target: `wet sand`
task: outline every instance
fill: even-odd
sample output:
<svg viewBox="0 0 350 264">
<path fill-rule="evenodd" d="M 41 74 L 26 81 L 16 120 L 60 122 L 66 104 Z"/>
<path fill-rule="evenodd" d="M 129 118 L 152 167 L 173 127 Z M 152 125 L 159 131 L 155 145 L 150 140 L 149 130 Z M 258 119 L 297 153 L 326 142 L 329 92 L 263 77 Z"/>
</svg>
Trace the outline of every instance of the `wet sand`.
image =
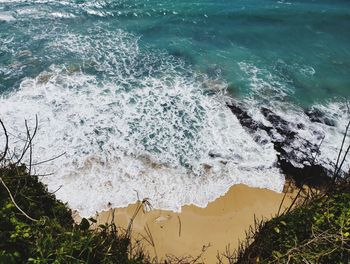
<svg viewBox="0 0 350 264">
<path fill-rule="evenodd" d="M 254 214 L 258 219 L 265 218 L 270 218 L 277 213 L 283 194 L 263 189 L 256 189 L 241 185 L 232 186 L 225 195 L 212 202 L 205 208 L 199 208 L 195 206 L 184 206 L 181 213 L 177 213 L 160 210 L 154 210 L 147 212 L 139 211 L 133 223 L 133 239 L 138 240 L 144 237 L 151 241 L 145 230 L 148 228 L 154 241 L 154 247 L 150 245 L 147 241 L 143 240 L 144 247 L 148 250 L 152 257 L 157 256 L 159 260 L 168 255 L 182 256 L 187 255 L 198 256 L 202 251 L 203 247 L 210 245 L 202 255 L 202 260 L 206 263 L 215 263 L 217 252 L 224 252 L 228 244 L 232 250 L 238 246 L 238 240 L 245 239 L 245 232 L 254 222 Z M 118 227 L 126 229 L 137 208 L 137 203 L 124 208 L 103 212 L 98 215 L 98 223 L 102 223 L 111 222 L 113 212 L 114 210 L 114 220 Z M 286 198 L 285 206 L 290 203 L 290 199 Z"/>
</svg>

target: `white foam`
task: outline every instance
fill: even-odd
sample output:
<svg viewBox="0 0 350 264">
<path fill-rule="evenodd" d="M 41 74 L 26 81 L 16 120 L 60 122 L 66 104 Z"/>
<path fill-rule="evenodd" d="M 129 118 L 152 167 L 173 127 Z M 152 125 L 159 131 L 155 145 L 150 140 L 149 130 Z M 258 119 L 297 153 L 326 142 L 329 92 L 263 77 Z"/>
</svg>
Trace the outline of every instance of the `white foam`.
<svg viewBox="0 0 350 264">
<path fill-rule="evenodd" d="M 11 13 L 7 12 L 0 12 L 0 21 L 2 21 L 9 22 L 14 21 L 16 20 L 14 16 Z"/>
<path fill-rule="evenodd" d="M 77 17 L 73 14 L 62 12 L 53 12 L 52 11 L 51 16 L 59 18 L 74 18 Z"/>
<path fill-rule="evenodd" d="M 20 19 L 25 20 L 42 19 L 46 19 L 67 18 L 73 18 L 77 17 L 72 13 L 66 12 L 60 12 L 52 11 L 50 8 L 46 7 L 34 6 L 28 7 L 24 6 L 24 7 L 20 6 L 16 8 L 16 13 Z"/>
<path fill-rule="evenodd" d="M 247 75 L 250 81 L 251 94 L 248 98 L 244 99 L 244 103 L 250 114 L 255 120 L 259 121 L 268 126 L 272 126 L 262 114 L 260 110 L 262 106 L 269 108 L 276 114 L 290 123 L 290 129 L 298 134 L 300 140 L 294 141 L 293 149 L 298 149 L 301 156 L 309 151 L 305 147 L 305 140 L 315 145 L 320 145 L 320 154 L 316 156 L 316 163 L 321 164 L 333 172 L 335 165 L 344 135 L 346 127 L 350 119 L 350 115 L 345 101 L 335 99 L 323 104 L 316 104 L 312 107 L 318 109 L 324 114 L 324 118 L 334 121 L 334 126 L 330 126 L 326 124 L 317 122 L 312 122 L 301 107 L 289 103 L 286 98 L 294 92 L 288 86 L 271 73 L 265 69 L 261 69 L 249 63 L 243 62 L 239 64 L 241 68 Z M 310 75 L 314 74 L 313 68 L 309 66 L 303 66 L 300 71 L 308 70 L 304 73 Z M 350 168 L 350 159 L 348 156 L 343 167 L 343 171 L 347 172 Z M 350 145 L 350 134 L 345 140 L 345 146 Z M 304 164 L 293 164 L 302 168 Z"/>
<path fill-rule="evenodd" d="M 252 97 L 257 97 L 260 99 L 264 99 L 264 98 L 268 101 L 281 101 L 289 95 L 293 93 L 293 90 L 292 90 L 276 76 L 272 74 L 269 70 L 260 68 L 253 64 L 243 61 L 238 63 L 238 65 L 242 71 L 242 72 L 246 74 L 245 79 L 249 80 L 251 88 L 250 92 Z"/>
<path fill-rule="evenodd" d="M 141 198 L 150 198 L 154 207 L 179 211 L 182 205 L 189 204 L 204 206 L 210 201 L 225 193 L 230 186 L 241 183 L 277 191 L 282 191 L 284 179 L 276 165 L 276 154 L 271 144 L 259 145 L 245 131 L 227 107 L 221 94 L 210 96 L 204 93 L 202 87 L 207 81 L 205 76 L 200 76 L 184 66 L 182 62 L 161 53 L 141 51 L 136 37 L 121 31 L 111 33 L 96 27 L 98 34 L 78 35 L 71 32 L 52 41 L 52 47 L 59 50 L 61 56 L 74 54 L 82 59 L 82 67 L 60 66 L 53 65 L 36 77 L 23 80 L 18 90 L 0 99 L 0 114 L 12 134 L 24 133 L 24 118 L 29 119 L 32 127 L 34 115 L 38 114 L 40 127 L 34 144 L 35 161 L 45 160 L 65 152 L 63 157 L 35 167 L 38 172 L 55 174 L 42 179 L 52 191 L 62 187 L 55 195 L 85 216 L 107 208 L 109 202 L 115 207 L 121 207 L 136 201 L 137 195 Z M 80 70 L 93 64 L 94 70 L 106 73 L 104 78 L 85 73 Z M 20 149 L 22 142 L 11 138 L 11 145 Z"/>
<path fill-rule="evenodd" d="M 36 25 L 35 29 L 25 28 L 34 39 L 42 39 L 51 41 L 45 48 L 48 52 L 45 56 L 71 59 L 75 64 L 52 65 L 35 78 L 25 78 L 17 90 L 0 98 L 0 115 L 11 133 L 11 146 L 20 150 L 23 143 L 13 135 L 24 134 L 24 118 L 28 119 L 33 127 L 35 113 L 39 118 L 39 128 L 34 147 L 35 161 L 47 160 L 65 152 L 61 158 L 34 167 L 38 173 L 55 173 L 42 179 L 52 192 L 63 186 L 55 195 L 86 216 L 107 208 L 109 203 L 115 207 L 123 207 L 139 198 L 150 198 L 154 207 L 179 211 L 182 205 L 191 204 L 203 206 L 226 192 L 231 185 L 242 183 L 255 187 L 281 191 L 285 180 L 276 166 L 276 153 L 270 140 L 260 146 L 241 126 L 236 118 L 225 105 L 223 83 L 211 80 L 189 69 L 183 62 L 159 51 L 151 51 L 141 47 L 137 37 L 120 30 L 109 32 L 102 26 L 97 25 L 89 29 L 87 35 L 81 35 L 57 23 L 54 31 L 45 25 Z M 341 142 L 344 120 L 341 116 L 335 117 L 342 104 L 332 103 L 323 110 L 337 120 L 337 126 L 332 128 L 322 124 L 311 123 L 306 115 L 297 107 L 278 101 L 293 92 L 275 76 L 253 65 L 242 62 L 240 66 L 251 80 L 252 96 L 244 101 L 253 117 L 269 124 L 260 111 L 261 102 L 268 101 L 267 106 L 274 106 L 277 113 L 290 121 L 303 122 L 305 128 L 298 131 L 305 138 L 318 142 L 314 132 L 320 130 L 325 135 L 330 135 L 324 142 L 319 160 L 323 162 L 334 158 L 336 151 L 334 141 Z M 81 8 L 87 12 L 96 11 L 96 15 L 107 15 L 100 10 L 107 2 L 88 1 L 78 5 L 70 1 L 61 1 L 60 4 Z M 17 14 L 28 19 L 52 14 L 51 9 L 42 8 L 18 8 Z M 16 54 L 10 39 L 0 43 L 10 54 Z M 211 97 L 205 91 L 209 83 L 213 91 L 220 91 Z M 72 13 L 59 13 L 54 15 L 66 17 Z M 312 74 L 312 69 L 306 68 L 305 74 Z M 43 3 L 52 1 L 35 1 Z"/>
</svg>

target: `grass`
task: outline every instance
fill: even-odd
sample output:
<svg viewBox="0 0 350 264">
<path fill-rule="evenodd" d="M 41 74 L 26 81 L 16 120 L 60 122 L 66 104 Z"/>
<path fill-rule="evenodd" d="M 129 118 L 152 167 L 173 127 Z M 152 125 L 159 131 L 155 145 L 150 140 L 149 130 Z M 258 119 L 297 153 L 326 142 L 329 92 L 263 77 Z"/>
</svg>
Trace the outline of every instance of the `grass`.
<svg viewBox="0 0 350 264">
<path fill-rule="evenodd" d="M 47 189 L 37 178 L 50 175 L 33 175 L 32 146 L 38 127 L 37 120 L 34 130 L 30 131 L 26 122 L 27 137 L 23 141 L 23 147 L 21 153 L 10 153 L 8 132 L 0 119 L 0 128 L 2 127 L 5 143 L 3 150 L 0 154 L 0 263 L 10 264 L 15 263 L 33 263 L 37 264 L 56 263 L 70 263 L 113 264 L 144 264 L 153 263 L 176 264 L 192 264 L 201 263 L 201 257 L 203 253 L 196 257 L 188 256 L 177 257 L 170 255 L 164 259 L 152 258 L 143 250 L 142 243 L 132 243 L 132 227 L 134 219 L 140 211 L 151 207 L 147 199 L 140 202 L 126 230 L 118 229 L 114 222 L 114 216 L 110 223 L 98 225 L 94 218 L 82 219 L 80 223 L 76 223 L 72 216 L 72 212 L 67 205 L 56 199 L 54 193 L 50 193 Z M 150 242 L 155 246 L 149 229 L 149 236 L 145 238 L 145 242 Z M 39 162 L 40 164 L 50 161 L 63 155 L 61 154 L 51 160 Z M 25 158 L 27 165 L 23 162 Z"/>
<path fill-rule="evenodd" d="M 125 232 L 121 233 L 113 223 L 96 226 L 96 222 L 93 218 L 87 219 L 83 218 L 79 224 L 74 222 L 71 210 L 64 204 L 55 198 L 38 179 L 37 175 L 32 175 L 32 142 L 37 129 L 32 134 L 27 127 L 27 138 L 24 142 L 23 152 L 18 155 L 9 155 L 8 140 L 6 129 L 0 119 L 6 140 L 4 151 L 0 155 L 0 263 L 119 263 L 123 264 L 134 263 L 176 263 L 180 264 L 191 263 L 202 263 L 201 255 L 195 258 L 189 257 L 176 257 L 172 256 L 164 260 L 150 259 L 139 246 L 133 247 L 131 240 L 132 218 L 129 226 Z M 255 221 L 255 226 L 248 231 L 246 239 L 233 254 L 228 247 L 225 253 L 218 255 L 218 263 L 345 263 L 350 263 L 350 176 L 339 177 L 340 169 L 350 149 L 350 145 L 341 159 L 340 153 L 336 163 L 334 176 L 329 186 L 320 190 L 305 189 L 301 188 L 291 207 L 277 216 L 268 221 Z M 29 154 L 29 165 L 24 165 L 22 160 L 26 153 Z M 142 203 L 135 213 L 135 217 L 142 207 Z M 345 146 L 343 141 L 341 149 Z"/>
<path fill-rule="evenodd" d="M 347 179 L 335 185 L 331 192 L 323 193 L 321 192 L 310 198 L 302 197 L 294 209 L 270 220 L 266 222 L 257 222 L 254 229 L 249 232 L 245 242 L 231 259 L 231 263 L 341 263 L 350 263 L 350 181 Z"/>
<path fill-rule="evenodd" d="M 119 234 L 116 227 L 113 223 L 99 226 L 92 231 L 89 227 L 95 223 L 93 219 L 82 219 L 80 224 L 74 223 L 71 210 L 63 203 L 55 199 L 54 195 L 49 193 L 45 187 L 38 181 L 37 177 L 29 175 L 26 166 L 8 165 L 0 169 L 0 177 L 4 184 L 0 188 L 0 263 L 148 263 L 148 257 L 140 250 L 132 248 L 129 235 L 125 234 Z M 12 195 L 18 207 L 28 214 L 30 218 L 24 215 L 14 204 L 4 186 L 12 191 Z"/>
<path fill-rule="evenodd" d="M 350 125 L 350 121 L 346 128 L 340 150 L 335 164 L 334 173 L 326 185 L 316 190 L 304 185 L 298 188 L 299 190 L 290 207 L 280 214 L 268 221 L 262 220 L 255 220 L 255 225 L 248 230 L 245 241 L 241 242 L 239 248 L 233 252 L 228 247 L 223 254 L 218 254 L 218 263 L 293 263 L 319 263 L 330 264 L 343 263 L 345 264 L 350 263 L 350 173 L 343 173 L 342 167 L 348 155 L 350 149 L 350 145 L 345 149 L 345 141 L 348 135 Z"/>
<path fill-rule="evenodd" d="M 131 243 L 130 230 L 121 234 L 113 223 L 91 228 L 97 222 L 93 219 L 87 219 L 83 218 L 79 224 L 74 222 L 71 210 L 63 203 L 55 198 L 54 194 L 48 192 L 47 188 L 38 180 L 38 176 L 32 174 L 32 143 L 37 130 L 37 121 L 35 129 L 31 133 L 26 121 L 27 137 L 24 141 L 23 151 L 19 153 L 10 153 L 8 143 L 8 134 L 1 119 L 0 124 L 2 126 L 5 138 L 4 152 L 0 153 L 0 263 L 10 264 L 15 263 L 89 263 L 93 264 L 102 263 L 150 263 L 149 257 L 139 248 L 134 248 Z M 27 166 L 23 164 L 24 157 L 28 157 L 29 161 Z"/>
</svg>

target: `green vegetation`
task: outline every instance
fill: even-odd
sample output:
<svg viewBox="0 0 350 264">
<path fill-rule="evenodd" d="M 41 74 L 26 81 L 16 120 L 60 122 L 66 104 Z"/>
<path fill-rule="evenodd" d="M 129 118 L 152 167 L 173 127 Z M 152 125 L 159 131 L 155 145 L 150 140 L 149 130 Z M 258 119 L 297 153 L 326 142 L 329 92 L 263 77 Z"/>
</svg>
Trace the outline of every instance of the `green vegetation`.
<svg viewBox="0 0 350 264">
<path fill-rule="evenodd" d="M 21 165 L 8 165 L 0 168 L 0 175 L 2 183 L 0 187 L 0 263 L 125 263 L 147 263 L 147 257 L 139 250 L 132 250 L 128 234 L 119 235 L 114 224 L 106 225 L 101 225 L 96 229 L 90 231 L 91 220 L 83 219 L 80 224 L 74 224 L 71 211 L 62 203 L 56 200 L 53 194 L 48 193 L 45 187 L 38 181 L 37 177 L 29 175 L 25 166 Z M 25 216 L 15 205 L 5 186 L 11 191 L 14 200 L 18 207 L 30 217 Z"/>
<path fill-rule="evenodd" d="M 82 219 L 81 224 L 76 224 L 73 219 L 71 210 L 64 204 L 56 199 L 46 188 L 31 171 L 32 140 L 36 130 L 31 134 L 28 129 L 22 155 L 12 155 L 9 159 L 7 132 L 0 119 L 6 139 L 5 151 L 0 154 L 0 263 L 91 263 L 95 264 L 102 263 L 159 263 L 170 264 L 201 263 L 201 255 L 195 258 L 189 257 L 178 258 L 173 256 L 165 260 L 150 259 L 139 247 L 133 248 L 130 237 L 132 222 L 132 218 L 128 229 L 121 234 L 114 223 L 97 226 L 94 219 Z M 350 145 L 341 161 L 339 154 L 333 179 L 321 190 L 301 189 L 290 207 L 284 212 L 268 221 L 256 221 L 255 226 L 248 232 L 246 240 L 234 254 L 230 253 L 229 248 L 225 253 L 218 256 L 218 263 L 345 263 L 350 263 L 350 176 L 339 177 L 339 173 L 346 156 L 350 150 Z M 29 155 L 29 166 L 23 165 L 21 161 L 27 151 Z M 135 213 L 137 214 L 144 202 L 143 201 Z"/>
<path fill-rule="evenodd" d="M 143 250 L 140 241 L 131 242 L 131 237 L 133 220 L 141 209 L 146 209 L 151 206 L 146 198 L 140 202 L 126 230 L 118 229 L 114 223 L 114 219 L 109 223 L 97 226 L 97 221 L 92 218 L 87 219 L 83 218 L 79 224 L 75 223 L 70 209 L 64 204 L 56 199 L 54 193 L 50 193 L 47 189 L 37 178 L 42 177 L 55 177 L 51 175 L 32 175 L 34 164 L 32 164 L 32 143 L 36 133 L 38 125 L 37 121 L 33 132 L 30 131 L 26 122 L 27 137 L 23 141 L 23 150 L 19 153 L 12 153 L 9 149 L 8 133 L 0 118 L 0 126 L 4 132 L 0 137 L 5 136 L 5 144 L 3 152 L 0 151 L 0 264 L 25 263 L 45 264 L 50 263 L 60 263 L 123 264 L 137 264 L 160 263 L 169 264 L 173 263 L 180 264 L 192 264 L 199 263 L 200 255 L 196 257 L 184 256 L 179 258 L 171 255 L 162 260 L 155 258 L 151 259 Z M 25 156 L 28 164 L 22 164 Z M 150 233 L 150 242 L 154 243 Z M 49 161 L 41 161 L 44 163 Z"/>
<path fill-rule="evenodd" d="M 0 154 L 0 263 L 10 264 L 15 263 L 91 263 L 95 264 L 102 263 L 148 263 L 148 257 L 144 255 L 140 249 L 133 248 L 130 241 L 130 227 L 123 235 L 118 233 L 114 223 L 99 226 L 92 229 L 91 225 L 97 222 L 93 219 L 88 219 L 83 218 L 80 224 L 76 224 L 73 219 L 71 210 L 64 204 L 56 199 L 54 194 L 50 193 L 42 183 L 38 181 L 38 177 L 46 177 L 50 175 L 38 176 L 32 174 L 32 143 L 38 128 L 38 120 L 36 117 L 36 125 L 32 133 L 28 127 L 27 120 L 25 124 L 27 137 L 23 141 L 23 150 L 19 153 L 10 153 L 8 133 L 5 126 L 0 119 L 0 123 L 5 139 L 4 151 Z M 22 161 L 25 155 L 29 161 L 26 167 Z"/>
<path fill-rule="evenodd" d="M 298 192 L 291 204 L 285 211 L 268 221 L 255 221 L 255 226 L 250 228 L 245 239 L 240 245 L 238 249 L 233 254 L 228 248 L 224 254 L 218 255 L 218 262 L 223 264 L 225 260 L 230 263 L 321 263 L 330 264 L 343 263 L 345 264 L 350 263 L 350 172 L 346 173 L 342 172 L 342 168 L 347 157 L 350 151 L 350 145 L 346 148 L 345 143 L 350 127 L 350 120 L 345 131 L 343 139 L 337 159 L 332 177 L 320 188 L 316 190 L 306 186 L 302 186 L 298 188 Z M 281 203 L 282 206 L 284 198 Z"/>
<path fill-rule="evenodd" d="M 343 185 L 339 185 L 330 192 L 324 193 L 319 193 L 311 198 L 307 198 L 303 197 L 296 208 L 265 223 L 261 222 L 256 224 L 255 231 L 252 231 L 247 237 L 246 245 L 241 247 L 232 263 L 302 263 L 349 263 L 350 259 L 350 186 L 349 181 L 343 181 Z"/>
</svg>

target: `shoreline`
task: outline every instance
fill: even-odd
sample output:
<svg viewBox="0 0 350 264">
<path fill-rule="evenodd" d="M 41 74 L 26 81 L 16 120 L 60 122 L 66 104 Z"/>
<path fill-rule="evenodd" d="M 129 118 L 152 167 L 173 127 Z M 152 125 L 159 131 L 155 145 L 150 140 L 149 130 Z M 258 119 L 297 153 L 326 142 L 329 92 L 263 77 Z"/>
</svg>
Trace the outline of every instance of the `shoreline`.
<svg viewBox="0 0 350 264">
<path fill-rule="evenodd" d="M 203 208 L 192 205 L 183 206 L 181 213 L 163 210 L 153 210 L 145 212 L 140 210 L 133 221 L 132 230 L 132 239 L 133 243 L 143 240 L 142 245 L 151 257 L 155 257 L 160 261 L 168 255 L 173 256 L 191 256 L 195 257 L 201 254 L 204 249 L 201 259 L 206 263 L 215 263 L 217 252 L 223 253 L 229 244 L 232 252 L 238 247 L 238 240 L 242 241 L 245 237 L 245 233 L 254 222 L 254 218 L 259 219 L 269 219 L 276 215 L 285 192 L 279 193 L 265 189 L 252 188 L 245 185 L 235 185 L 230 188 L 228 192 L 214 201 L 209 203 L 207 207 Z M 97 225 L 101 224 L 110 223 L 113 219 L 117 227 L 126 230 L 132 218 L 141 202 L 130 205 L 125 208 L 117 208 L 97 214 Z M 293 193 L 287 190 L 287 195 L 283 207 L 287 206 L 290 202 Z"/>
</svg>

